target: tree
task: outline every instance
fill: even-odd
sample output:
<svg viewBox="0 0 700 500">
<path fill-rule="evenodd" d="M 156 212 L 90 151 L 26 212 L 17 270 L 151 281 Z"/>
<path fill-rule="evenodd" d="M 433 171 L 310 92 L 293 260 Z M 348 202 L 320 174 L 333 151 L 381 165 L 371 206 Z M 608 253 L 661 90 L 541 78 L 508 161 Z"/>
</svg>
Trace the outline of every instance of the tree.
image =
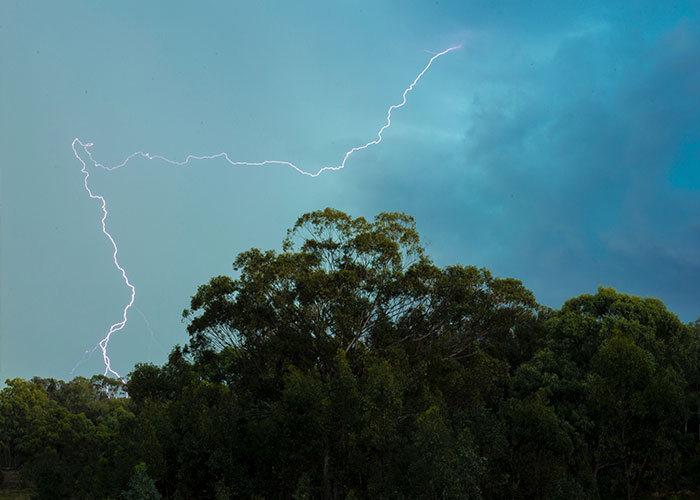
<svg viewBox="0 0 700 500">
<path fill-rule="evenodd" d="M 161 500 L 162 497 L 156 488 L 153 480 L 148 475 L 146 466 L 144 462 L 137 464 L 134 470 L 134 474 L 129 481 L 128 485 L 128 489 L 123 492 L 122 496 L 123 500 Z"/>
<path fill-rule="evenodd" d="M 367 349 L 377 351 L 405 350 L 412 358 L 421 359 L 429 337 L 433 354 L 444 360 L 467 360 L 478 346 L 489 354 L 509 361 L 520 359 L 533 349 L 540 308 L 532 295 L 518 280 L 493 278 L 487 270 L 453 265 L 442 270 L 432 264 L 421 246 L 413 219 L 405 214 L 381 212 L 372 223 L 361 217 L 354 219 L 340 211 L 326 209 L 302 216 L 288 233 L 281 253 L 254 249 L 240 254 L 234 263 L 234 269 L 240 273 L 237 279 L 219 275 L 200 287 L 183 314 L 189 321 L 190 342 L 186 350 L 201 359 L 209 352 L 232 347 L 238 364 L 255 363 L 242 371 L 255 372 L 250 386 L 271 391 L 271 380 L 280 380 L 289 363 L 303 370 L 317 370 L 322 377 L 332 371 L 336 353 L 340 348 L 353 358 Z"/>
<path fill-rule="evenodd" d="M 0 441 L 4 446 L 7 467 L 16 467 L 22 464 L 42 448 L 44 443 L 50 440 L 55 430 L 52 424 L 52 411 L 57 407 L 49 398 L 45 390 L 35 384 L 20 379 L 6 380 L 7 387 L 0 391 Z"/>
<path fill-rule="evenodd" d="M 8 386 L 0 392 L 0 441 L 4 443 L 10 466 L 21 466 L 23 475 L 35 485 L 37 498 L 84 498 L 105 497 L 115 494 L 126 481 L 127 475 L 137 457 L 131 448 L 130 431 L 133 427 L 133 414 L 126 410 L 124 400 L 106 400 L 101 387 L 97 388 L 84 378 L 77 378 L 70 382 L 50 379 L 35 379 L 30 382 L 19 379 L 7 380 Z"/>
<path fill-rule="evenodd" d="M 653 483 L 673 482 L 673 470 L 679 470 L 677 453 L 681 448 L 681 435 L 693 407 L 687 402 L 688 380 L 697 380 L 698 342 L 690 327 L 683 324 L 656 299 L 633 297 L 602 286 L 595 295 L 584 295 L 568 300 L 560 310 L 551 314 L 541 348 L 531 359 L 518 368 L 511 383 L 512 396 L 521 400 L 542 390 L 568 429 L 574 446 L 575 468 L 582 485 L 588 484 L 588 473 L 594 489 L 602 496 L 633 495 L 646 489 Z M 667 402 L 659 396 L 667 394 Z"/>
<path fill-rule="evenodd" d="M 92 378 L 13 380 L 0 393 L 0 456 L 5 465 L 19 466 L 36 487 L 36 498 L 167 498 L 360 500 L 522 498 L 573 500 L 655 496 L 700 484 L 698 393 L 700 386 L 700 323 L 684 325 L 657 300 L 629 296 L 608 288 L 568 300 L 558 312 L 542 308 L 520 281 L 494 277 L 486 269 L 457 265 L 437 268 L 423 251 L 412 219 L 404 214 L 380 214 L 371 222 L 328 209 L 303 215 L 287 235 L 280 253 L 253 249 L 236 257 L 236 277 L 217 276 L 198 289 L 186 314 L 190 339 L 185 348 L 174 347 L 165 365 L 137 364 L 126 387 L 119 381 L 98 376 Z"/>
<path fill-rule="evenodd" d="M 505 391 L 512 364 L 529 357 L 542 330 L 541 308 L 518 280 L 494 278 L 487 270 L 457 265 L 438 269 L 423 252 L 413 219 L 401 213 L 381 213 L 371 222 L 330 209 L 304 214 L 287 234 L 281 252 L 253 250 L 241 253 L 234 262 L 235 278 L 219 276 L 199 287 L 183 317 L 189 320 L 190 341 L 183 352 L 192 358 L 194 371 L 206 382 L 226 385 L 237 403 L 228 420 L 237 423 L 237 443 L 257 443 L 257 450 L 242 461 L 249 470 L 264 471 L 249 474 L 252 487 L 266 497 L 316 496 L 331 499 L 354 495 L 360 498 L 429 498 L 442 495 L 455 498 L 467 491 L 475 498 L 480 468 L 466 415 L 485 404 L 496 410 Z M 129 389 L 135 399 L 164 387 L 155 369 L 143 367 L 132 378 Z M 430 477 L 432 486 L 419 493 L 417 481 L 405 486 L 405 473 L 414 466 Z M 269 443 L 289 466 L 270 468 L 271 458 L 263 454 Z M 411 465 L 407 456 L 434 457 Z M 234 491 L 241 485 L 227 484 Z"/>
<path fill-rule="evenodd" d="M 594 452 L 596 473 L 607 467 L 622 473 L 609 478 L 611 491 L 623 492 L 628 499 L 635 498 L 640 488 L 653 476 L 657 483 L 663 480 L 664 465 L 677 463 L 677 443 L 685 413 L 684 389 L 685 383 L 672 368 L 658 366 L 651 354 L 637 345 L 628 335 L 617 334 L 605 341 L 591 363 L 592 370 L 588 378 L 588 392 L 596 426 L 597 444 Z"/>
<path fill-rule="evenodd" d="M 510 462 L 510 493 L 513 498 L 533 499 L 578 498 L 583 496 L 580 486 L 567 484 L 568 469 L 573 451 L 573 444 L 567 430 L 567 424 L 561 421 L 547 399 L 544 390 L 539 390 L 523 399 L 511 399 L 502 406 L 502 415 L 509 428 L 511 457 Z M 561 489 L 567 489 L 567 495 L 561 495 Z"/>
</svg>

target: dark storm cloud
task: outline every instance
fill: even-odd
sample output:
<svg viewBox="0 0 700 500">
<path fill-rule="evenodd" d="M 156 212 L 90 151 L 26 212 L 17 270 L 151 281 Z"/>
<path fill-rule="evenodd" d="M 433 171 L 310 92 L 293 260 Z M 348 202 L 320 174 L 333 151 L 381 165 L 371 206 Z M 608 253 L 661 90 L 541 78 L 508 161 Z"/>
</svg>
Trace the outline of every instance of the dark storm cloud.
<svg viewBox="0 0 700 500">
<path fill-rule="evenodd" d="M 382 197 L 402 199 L 419 185 L 421 193 L 431 192 L 417 215 L 431 221 L 426 237 L 444 242 L 446 233 L 455 245 L 437 251 L 446 262 L 457 260 L 491 267 L 496 273 L 518 276 L 533 288 L 542 302 L 558 306 L 565 298 L 593 290 L 600 284 L 615 286 L 623 292 L 660 297 L 686 321 L 700 315 L 700 192 L 697 188 L 698 146 L 700 139 L 700 33 L 699 25 L 684 18 L 662 30 L 606 22 L 573 22 L 570 28 L 552 32 L 546 44 L 491 38 L 480 47 L 478 37 L 468 49 L 480 74 L 471 78 L 467 90 L 473 98 L 465 115 L 464 157 L 444 159 L 440 169 L 449 169 L 452 178 L 431 176 L 394 186 L 382 186 Z"/>
</svg>

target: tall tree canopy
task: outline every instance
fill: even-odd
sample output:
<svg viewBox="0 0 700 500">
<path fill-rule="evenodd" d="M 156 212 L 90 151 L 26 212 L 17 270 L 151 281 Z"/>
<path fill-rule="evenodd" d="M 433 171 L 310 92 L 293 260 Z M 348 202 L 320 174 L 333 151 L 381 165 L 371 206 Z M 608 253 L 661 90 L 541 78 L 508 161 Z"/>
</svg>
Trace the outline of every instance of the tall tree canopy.
<svg viewBox="0 0 700 500">
<path fill-rule="evenodd" d="M 444 359 L 463 359 L 474 354 L 477 348 L 502 351 L 515 358 L 527 354 L 534 344 L 533 324 L 540 309 L 532 294 L 518 280 L 493 278 L 487 270 L 457 265 L 439 269 L 426 257 L 412 218 L 401 213 L 380 213 L 372 223 L 329 208 L 303 215 L 288 233 L 283 245 L 284 253 L 253 249 L 239 255 L 234 264 L 238 279 L 219 276 L 199 288 L 183 316 L 189 319 L 190 352 L 199 355 L 211 350 L 233 347 L 267 356 L 280 358 L 304 368 L 316 367 L 322 372 L 329 370 L 336 351 L 383 350 L 398 346 L 405 348 L 428 338 L 437 341 Z"/>
<path fill-rule="evenodd" d="M 488 270 L 459 264 L 439 268 L 426 256 L 411 216 L 384 212 L 371 221 L 327 209 L 303 215 L 288 232 L 280 252 L 251 249 L 235 258 L 233 277 L 217 276 L 198 288 L 184 314 L 190 339 L 183 348 L 176 346 L 163 366 L 139 364 L 129 376 L 126 398 L 121 382 L 100 376 L 64 382 L 51 379 L 13 380 L 0 393 L 0 458 L 5 466 L 20 467 L 39 498 L 292 499 L 356 500 L 443 499 L 593 499 L 641 498 L 700 490 L 700 443 L 700 323 L 684 325 L 660 301 L 629 296 L 608 288 L 568 300 L 559 311 L 540 306 L 519 280 L 493 277 Z"/>
</svg>

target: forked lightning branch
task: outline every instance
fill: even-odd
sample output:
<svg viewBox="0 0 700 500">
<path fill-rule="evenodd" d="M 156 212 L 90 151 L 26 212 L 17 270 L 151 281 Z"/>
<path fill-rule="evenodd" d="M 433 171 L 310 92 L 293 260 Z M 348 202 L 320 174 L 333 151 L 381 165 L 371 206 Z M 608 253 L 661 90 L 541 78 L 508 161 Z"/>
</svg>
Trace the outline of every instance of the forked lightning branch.
<svg viewBox="0 0 700 500">
<path fill-rule="evenodd" d="M 233 161 L 226 152 L 210 155 L 188 155 L 184 160 L 178 161 L 167 158 L 163 156 L 140 151 L 132 153 L 120 164 L 109 167 L 97 162 L 94 158 L 90 149 L 94 145 L 89 142 L 83 142 L 78 138 L 74 139 L 71 146 L 76 157 L 82 166 L 81 171 L 84 176 L 84 187 L 89 197 L 100 202 L 102 211 L 101 224 L 102 232 L 109 241 L 113 250 L 112 257 L 113 263 L 130 291 L 130 298 L 128 302 L 123 308 L 120 319 L 109 327 L 103 337 L 95 347 L 85 352 L 83 358 L 100 348 L 105 366 L 104 376 L 111 374 L 121 379 L 121 375 L 112 367 L 110 358 L 108 354 L 108 347 L 112 335 L 123 329 L 127 322 L 130 310 L 134 304 L 136 296 L 136 289 L 130 281 L 126 272 L 119 262 L 118 256 L 119 250 L 116 240 L 107 228 L 108 211 L 106 199 L 101 195 L 95 193 L 90 187 L 89 180 L 90 174 L 88 165 L 92 168 L 100 168 L 110 171 L 125 167 L 133 158 L 140 157 L 150 160 L 159 160 L 174 165 L 186 165 L 193 161 L 209 160 L 222 158 L 233 166 L 255 166 L 278 165 L 290 167 L 299 173 L 311 177 L 317 177 L 323 172 L 331 170 L 336 171 L 345 168 L 347 162 L 353 154 L 379 144 L 383 139 L 383 132 L 391 126 L 392 112 L 406 104 L 408 93 L 412 91 L 437 58 L 461 48 L 461 46 L 454 46 L 432 56 L 426 65 L 409 86 L 404 90 L 401 101 L 397 104 L 392 105 L 388 108 L 386 122 L 379 130 L 375 139 L 347 151 L 338 165 L 323 166 L 315 170 L 306 170 L 289 161 L 279 160 L 265 160 L 257 162 L 239 161 Z"/>
</svg>

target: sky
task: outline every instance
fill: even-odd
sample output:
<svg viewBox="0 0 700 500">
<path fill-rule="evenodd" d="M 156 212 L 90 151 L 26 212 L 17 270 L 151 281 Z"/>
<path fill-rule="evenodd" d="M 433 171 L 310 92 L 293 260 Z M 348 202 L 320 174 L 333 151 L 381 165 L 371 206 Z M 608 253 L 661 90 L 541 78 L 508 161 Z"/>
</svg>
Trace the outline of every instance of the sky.
<svg viewBox="0 0 700 500">
<path fill-rule="evenodd" d="M 137 292 L 126 327 L 113 336 L 108 350 L 115 370 L 126 375 L 137 362 L 163 363 L 173 345 L 188 342 L 181 313 L 198 287 L 214 275 L 231 274 L 234 256 L 250 247 L 280 249 L 285 232 L 302 213 L 330 206 L 369 219 L 382 210 L 413 214 L 426 249 L 438 265 L 462 264 L 488 268 L 497 276 L 519 278 L 544 305 L 556 308 L 569 298 L 607 286 L 635 295 L 658 297 L 686 323 L 700 317 L 700 19 L 696 2 L 418 1 L 258 2 L 116 2 L 3 0 L 0 9 L 0 378 L 92 376 L 105 370 L 98 352 L 73 368 L 119 318 L 130 293 L 112 262 L 110 243 L 100 231 L 100 202 L 89 198 L 71 144 L 75 138 L 92 143 L 94 159 L 111 167 L 137 150 L 181 160 L 189 154 L 227 153 L 235 161 L 288 160 L 309 171 L 340 163 L 346 150 L 375 138 L 388 110 L 436 52 L 461 43 L 463 47 L 438 59 L 395 113 L 380 145 L 353 155 L 343 170 L 310 178 L 284 166 L 234 167 L 221 160 L 193 162 L 181 167 L 137 157 L 119 171 L 90 170 L 90 188 L 107 199 L 107 227 L 119 245 L 119 258 Z"/>
</svg>

